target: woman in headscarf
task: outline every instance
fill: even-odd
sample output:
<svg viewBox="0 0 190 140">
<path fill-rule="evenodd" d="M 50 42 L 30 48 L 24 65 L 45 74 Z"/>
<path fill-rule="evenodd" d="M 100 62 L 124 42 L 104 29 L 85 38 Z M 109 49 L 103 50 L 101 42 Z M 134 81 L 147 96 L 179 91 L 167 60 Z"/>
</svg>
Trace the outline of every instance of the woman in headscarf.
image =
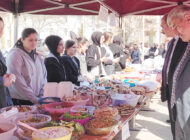
<svg viewBox="0 0 190 140">
<path fill-rule="evenodd" d="M 2 108 L 8 106 L 13 105 L 12 99 L 11 99 L 9 91 L 7 87 L 9 87 L 15 80 L 15 75 L 13 74 L 7 74 L 7 69 L 5 59 L 3 56 L 1 50 L 0 52 L 0 108 Z M 4 22 L 2 18 L 0 16 L 0 37 L 2 36 L 4 27 Z"/>
<path fill-rule="evenodd" d="M 14 105 L 30 105 L 37 104 L 39 99 L 39 98 L 43 96 L 43 88 L 45 84 L 47 81 L 47 72 L 42 57 L 36 52 L 36 48 L 38 39 L 38 35 L 36 30 L 32 28 L 27 28 L 23 30 L 21 39 L 20 39 L 16 42 L 15 46 L 9 53 L 7 57 L 7 62 L 8 72 L 12 73 L 16 75 L 16 81 L 13 85 L 9 87 L 10 93 L 13 100 Z"/>
<path fill-rule="evenodd" d="M 110 46 L 111 51 L 112 50 L 114 58 L 120 58 L 120 59 L 119 63 L 116 63 L 115 66 L 115 71 L 122 71 L 122 69 L 125 69 L 126 65 L 126 58 L 123 50 L 122 43 L 122 37 L 119 35 L 118 35 L 113 38 L 113 42 Z"/>
<path fill-rule="evenodd" d="M 93 42 L 93 44 L 89 46 L 89 48 L 87 50 L 86 56 L 87 68 L 90 74 L 91 73 L 94 77 L 97 76 L 102 76 L 106 75 L 106 74 L 103 67 L 102 63 L 107 62 L 108 60 L 105 55 L 106 53 L 106 51 L 104 47 L 102 47 L 102 45 L 104 41 L 104 37 L 102 33 L 100 32 L 94 32 L 91 37 L 91 38 Z"/>
<path fill-rule="evenodd" d="M 58 83 L 62 81 L 66 81 L 67 79 L 67 75 L 65 69 L 65 67 L 62 61 L 61 54 L 63 53 L 64 49 L 63 41 L 62 38 L 56 35 L 50 35 L 45 39 L 45 43 L 47 46 L 50 52 L 50 53 L 45 59 L 45 64 L 47 71 L 47 78 L 48 82 L 56 82 Z"/>
</svg>

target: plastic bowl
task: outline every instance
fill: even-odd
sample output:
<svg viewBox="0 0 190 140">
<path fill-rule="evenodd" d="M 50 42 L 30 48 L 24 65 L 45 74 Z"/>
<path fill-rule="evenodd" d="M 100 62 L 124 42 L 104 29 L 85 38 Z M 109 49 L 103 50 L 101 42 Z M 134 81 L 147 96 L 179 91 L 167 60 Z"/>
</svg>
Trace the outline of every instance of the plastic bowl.
<svg viewBox="0 0 190 140">
<path fill-rule="evenodd" d="M 78 105 L 74 106 L 69 110 L 74 113 L 77 112 L 91 113 L 89 114 L 93 115 L 95 108 L 96 107 L 91 106 L 87 106 Z M 79 110 L 79 108 L 80 108 L 83 109 L 87 109 L 83 111 Z"/>
<path fill-rule="evenodd" d="M 81 125 L 85 125 L 91 118 L 91 116 L 83 119 L 74 119 L 68 118 L 64 118 L 63 115 L 58 119 L 68 122 L 69 122 L 73 121 L 81 124 Z M 70 114 L 75 114 L 71 112 L 70 112 Z"/>
<path fill-rule="evenodd" d="M 15 124 L 11 123 L 6 123 L 8 122 L 4 123 L 5 122 L 0 122 L 0 128 L 5 131 L 4 133 L 0 133 L 0 139 L 3 140 L 12 140 L 12 138 L 14 134 L 14 132 L 16 129 L 17 128 Z"/>
<path fill-rule="evenodd" d="M 111 87 L 106 86 L 105 89 L 107 90 L 111 89 Z"/>
<path fill-rule="evenodd" d="M 79 101 L 63 101 L 65 100 L 62 101 L 64 105 L 69 106 L 82 105 L 84 105 L 85 106 L 89 100 L 90 99 L 86 96 L 81 96 L 79 97 L 83 99 Z"/>
<path fill-rule="evenodd" d="M 25 133 L 27 132 L 25 131 L 20 128 L 19 127 L 16 131 L 16 135 L 19 139 L 20 140 L 32 140 L 32 133 L 31 131 L 31 136 L 28 136 L 28 137 L 24 135 L 24 133 L 27 134 L 30 132 Z"/>
<path fill-rule="evenodd" d="M 41 128 L 45 126 L 45 125 L 51 121 L 51 117 L 49 115 L 39 114 L 29 114 L 24 116 L 23 116 L 16 119 L 16 122 L 23 121 L 25 121 L 31 118 L 31 117 L 34 118 L 40 118 L 38 119 L 43 118 L 44 118 L 46 119 L 41 122 L 23 122 L 33 127 L 37 128 Z"/>
<path fill-rule="evenodd" d="M 56 103 L 45 104 L 44 107 L 44 111 L 49 113 L 51 116 L 53 120 L 59 120 L 59 117 L 66 112 L 69 112 L 71 107 L 65 107 L 65 105 L 61 102 L 58 102 Z"/>
<path fill-rule="evenodd" d="M 23 114 L 35 112 L 37 110 L 36 106 L 22 105 L 20 106 L 9 106 L 1 109 L 0 112 L 2 112 L 10 110 L 12 110 L 10 109 L 14 107 L 17 108 L 20 114 Z"/>
<path fill-rule="evenodd" d="M 114 128 L 118 126 L 117 123 L 118 125 L 118 121 L 116 124 L 108 127 L 102 128 L 92 128 L 88 127 L 88 124 L 85 125 L 85 129 L 87 133 L 87 134 L 92 135 L 98 135 L 96 136 L 101 135 L 107 135 L 112 131 L 113 131 Z"/>
<path fill-rule="evenodd" d="M 69 134 L 61 137 L 55 138 L 40 138 L 36 136 L 36 132 L 33 132 L 32 135 L 32 140 L 70 140 L 71 139 L 72 131 L 70 129 L 63 127 L 70 132 Z M 44 128 L 38 130 L 44 132 L 51 128 L 64 128 L 62 127 L 48 127 Z"/>
<path fill-rule="evenodd" d="M 40 98 L 39 101 L 40 104 L 46 104 L 58 102 L 61 102 L 61 99 L 57 97 L 46 97 L 44 98 Z"/>
</svg>

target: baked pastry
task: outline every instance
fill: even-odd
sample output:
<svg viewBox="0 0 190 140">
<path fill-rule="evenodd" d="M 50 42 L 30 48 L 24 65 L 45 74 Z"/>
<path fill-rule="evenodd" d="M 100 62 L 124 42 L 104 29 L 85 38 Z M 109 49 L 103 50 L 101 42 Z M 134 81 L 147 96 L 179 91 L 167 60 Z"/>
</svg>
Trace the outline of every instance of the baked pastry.
<svg viewBox="0 0 190 140">
<path fill-rule="evenodd" d="M 118 115 L 118 111 L 117 108 L 114 108 L 106 106 L 104 107 L 99 108 L 94 111 L 94 117 L 97 118 L 105 118 L 112 119 L 116 119 Z"/>
<path fill-rule="evenodd" d="M 145 92 L 145 88 L 144 87 L 136 86 L 134 87 L 133 88 L 132 86 L 131 91 L 138 95 L 143 95 Z"/>
</svg>

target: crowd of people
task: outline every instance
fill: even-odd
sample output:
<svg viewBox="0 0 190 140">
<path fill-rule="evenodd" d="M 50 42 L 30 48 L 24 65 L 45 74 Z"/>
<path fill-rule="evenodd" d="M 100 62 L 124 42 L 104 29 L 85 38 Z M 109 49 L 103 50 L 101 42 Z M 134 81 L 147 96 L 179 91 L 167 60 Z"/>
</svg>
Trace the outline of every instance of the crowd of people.
<svg viewBox="0 0 190 140">
<path fill-rule="evenodd" d="M 27 28 L 23 30 L 21 37 L 15 44 L 6 57 L 6 61 L 1 52 L 0 54 L 1 64 L 0 70 L 1 74 L 0 81 L 1 86 L 0 99 L 0 108 L 5 107 L 11 105 L 29 105 L 38 104 L 39 98 L 43 97 L 43 91 L 44 85 L 48 82 L 58 82 L 69 81 L 78 86 L 81 84 L 79 83 L 87 80 L 91 82 L 97 77 L 105 76 L 110 75 L 125 68 L 126 58 L 122 45 L 122 39 L 119 35 L 115 36 L 110 32 L 100 33 L 102 32 L 94 32 L 91 37 L 93 43 L 92 44 L 85 38 L 75 38 L 64 42 L 60 36 L 54 35 L 49 35 L 45 40 L 46 45 L 49 50 L 49 54 L 47 57 L 43 58 L 36 50 L 37 43 L 38 39 L 38 34 L 36 30 L 32 28 Z M 0 18 L 0 32 L 2 36 L 4 26 L 4 22 L 2 18 Z"/>
</svg>

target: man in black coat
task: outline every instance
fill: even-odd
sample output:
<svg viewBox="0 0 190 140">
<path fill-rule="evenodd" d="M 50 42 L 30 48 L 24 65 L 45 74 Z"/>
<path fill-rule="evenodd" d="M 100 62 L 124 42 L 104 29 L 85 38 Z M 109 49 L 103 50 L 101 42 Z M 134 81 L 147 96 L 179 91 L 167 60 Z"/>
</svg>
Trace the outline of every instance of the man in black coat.
<svg viewBox="0 0 190 140">
<path fill-rule="evenodd" d="M 171 105 L 171 94 L 172 80 L 173 74 L 178 64 L 181 59 L 182 54 L 183 55 L 187 45 L 188 44 L 184 42 L 177 36 L 176 35 L 175 31 L 170 28 L 167 24 L 166 22 L 167 20 L 167 15 L 164 15 L 162 19 L 161 25 L 162 27 L 162 33 L 166 35 L 168 37 L 173 37 L 173 38 L 168 44 L 168 49 L 166 55 L 164 64 L 162 72 L 162 80 L 161 95 L 161 99 L 163 102 L 167 100 L 168 102 L 169 113 L 171 126 L 172 130 L 173 137 L 175 140 L 175 118 L 172 118 L 172 116 L 176 116 L 176 108 L 174 107 L 172 111 L 170 107 Z M 172 113 L 173 111 L 173 115 Z"/>
<path fill-rule="evenodd" d="M 173 66 L 171 63 L 171 67 L 168 76 L 168 80 L 171 80 L 170 84 L 168 84 L 169 88 L 170 96 L 170 105 L 169 107 L 171 111 L 171 118 L 175 123 L 175 139 L 178 140 L 189 140 L 190 138 L 190 132 L 189 134 L 190 128 L 190 79 L 189 75 L 190 67 L 190 23 L 190 7 L 181 5 L 176 7 L 169 12 L 167 20 L 168 24 L 175 30 L 181 39 L 185 42 L 188 42 L 188 44 L 186 43 L 186 45 L 180 44 L 180 47 L 176 48 L 177 52 L 175 57 L 173 53 L 173 57 L 179 58 L 171 61 L 173 61 Z"/>
</svg>

